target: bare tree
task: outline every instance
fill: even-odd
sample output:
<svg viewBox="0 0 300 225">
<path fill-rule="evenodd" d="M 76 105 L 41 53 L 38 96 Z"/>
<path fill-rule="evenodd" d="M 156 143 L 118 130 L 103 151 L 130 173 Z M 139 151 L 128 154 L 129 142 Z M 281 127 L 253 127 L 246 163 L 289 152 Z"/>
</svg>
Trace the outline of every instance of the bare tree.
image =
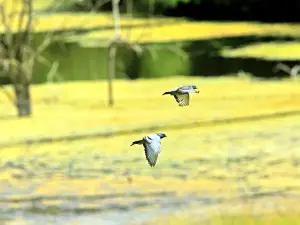
<svg viewBox="0 0 300 225">
<path fill-rule="evenodd" d="M 4 92 L 9 99 L 16 108 L 19 117 L 23 117 L 30 116 L 32 112 L 30 86 L 32 79 L 33 66 L 37 58 L 41 58 L 41 53 L 51 42 L 52 33 L 48 34 L 37 48 L 33 50 L 31 37 L 33 32 L 33 0 L 21 0 L 21 10 L 14 12 L 9 12 L 7 5 L 5 1 L 0 4 L 0 10 L 1 24 L 4 29 L 0 35 L 0 68 L 2 72 L 8 76 L 13 86 L 15 97 L 11 96 L 8 92 Z"/>
<path fill-rule="evenodd" d="M 152 52 L 151 49 L 146 46 L 141 47 L 141 46 L 127 39 L 121 35 L 120 16 L 119 8 L 120 0 L 111 0 L 114 25 L 114 37 L 110 41 L 108 47 L 108 77 L 107 75 L 108 83 L 108 105 L 113 107 L 114 103 L 113 86 L 113 81 L 115 77 L 116 71 L 116 59 L 118 46 L 124 45 L 135 52 L 139 57 L 145 49 L 149 50 L 151 56 L 155 58 L 156 52 Z M 151 19 L 153 17 L 154 11 L 155 0 L 148 0 L 148 23 L 144 25 L 148 28 L 152 26 L 158 26 L 158 24 L 153 22 Z M 132 17 L 133 5 L 134 0 L 127 0 L 125 5 L 126 9 L 127 15 L 128 16 Z M 169 46 L 167 47 L 175 53 L 183 57 L 187 57 L 178 49 L 178 43 L 174 46 Z M 127 29 L 129 35 L 130 37 L 130 30 Z M 150 30 L 148 35 L 152 35 Z M 142 34 L 139 38 L 143 38 Z M 159 25 L 163 25 L 163 23 Z"/>
<path fill-rule="evenodd" d="M 120 13 L 119 6 L 120 0 L 112 0 L 112 9 L 114 25 L 114 36 L 110 42 L 108 48 L 108 98 L 108 102 L 109 106 L 113 106 L 114 102 L 113 91 L 113 80 L 115 77 L 116 69 L 115 71 L 116 65 L 116 61 L 117 49 L 119 45 L 126 45 L 131 49 L 135 51 L 139 54 L 140 54 L 142 50 L 140 46 L 129 42 L 128 40 L 121 35 L 120 18 Z"/>
<path fill-rule="evenodd" d="M 23 0 L 22 4 L 22 8 L 20 12 L 15 12 L 9 13 L 6 7 L 5 2 L 0 5 L 1 20 L 5 30 L 1 37 L 1 67 L 9 76 L 14 88 L 15 96 L 15 101 L 13 102 L 17 108 L 18 114 L 21 117 L 31 115 L 31 105 L 30 86 L 33 63 L 32 53 L 30 47 L 30 36 L 32 28 L 32 21 L 33 11 L 32 0 Z M 17 27 L 12 27 L 12 21 L 18 21 Z"/>
</svg>

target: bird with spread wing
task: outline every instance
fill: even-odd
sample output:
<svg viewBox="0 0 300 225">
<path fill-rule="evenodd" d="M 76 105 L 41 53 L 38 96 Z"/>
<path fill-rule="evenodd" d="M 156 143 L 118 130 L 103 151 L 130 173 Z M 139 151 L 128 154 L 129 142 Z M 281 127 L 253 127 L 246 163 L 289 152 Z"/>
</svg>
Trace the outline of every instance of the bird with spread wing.
<svg viewBox="0 0 300 225">
<path fill-rule="evenodd" d="M 186 86 L 181 86 L 171 90 L 164 93 L 162 94 L 164 95 L 168 95 L 166 94 L 173 95 L 175 99 L 179 106 L 188 106 L 190 101 L 190 97 L 189 94 L 192 93 L 199 93 L 198 89 L 197 91 L 196 89 L 198 88 L 194 85 L 184 85 Z"/>
<path fill-rule="evenodd" d="M 161 151 L 161 139 L 167 137 L 166 134 L 162 133 L 154 133 L 156 134 L 151 134 L 146 136 L 139 140 L 132 142 L 132 144 L 130 146 L 137 144 L 139 145 L 143 145 L 146 158 L 150 166 L 153 167 L 155 166 L 158 158 L 158 156 Z"/>
</svg>

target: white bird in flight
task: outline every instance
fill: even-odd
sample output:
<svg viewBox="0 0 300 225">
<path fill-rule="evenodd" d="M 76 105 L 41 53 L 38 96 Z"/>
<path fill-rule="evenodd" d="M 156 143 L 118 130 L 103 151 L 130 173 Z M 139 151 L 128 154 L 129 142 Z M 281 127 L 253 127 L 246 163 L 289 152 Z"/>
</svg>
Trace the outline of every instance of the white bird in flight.
<svg viewBox="0 0 300 225">
<path fill-rule="evenodd" d="M 162 94 L 164 95 L 168 95 L 166 94 L 173 95 L 179 106 L 188 106 L 189 104 L 190 98 L 189 94 L 192 93 L 199 93 L 198 89 L 197 91 L 196 89 L 198 88 L 194 85 L 184 85 L 171 90 L 164 93 Z"/>
<path fill-rule="evenodd" d="M 136 144 L 145 146 L 144 147 L 145 155 L 148 162 L 151 167 L 154 167 L 156 164 L 158 157 L 158 156 L 161 151 L 161 139 L 167 137 L 166 134 L 162 133 L 154 133 L 156 134 L 151 134 L 146 136 L 139 140 L 132 142 L 131 146 Z"/>
</svg>

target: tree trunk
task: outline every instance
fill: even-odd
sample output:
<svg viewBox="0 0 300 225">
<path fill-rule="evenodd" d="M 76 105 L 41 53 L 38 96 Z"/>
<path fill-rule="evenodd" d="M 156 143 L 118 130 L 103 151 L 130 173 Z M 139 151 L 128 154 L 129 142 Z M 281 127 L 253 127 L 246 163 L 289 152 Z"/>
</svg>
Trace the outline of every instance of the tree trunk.
<svg viewBox="0 0 300 225">
<path fill-rule="evenodd" d="M 23 45 L 19 45 L 16 52 L 16 57 L 15 57 L 18 62 L 18 64 L 14 79 L 15 98 L 15 102 L 19 117 L 27 117 L 31 116 L 32 111 L 31 107 L 31 103 L 30 86 L 31 79 L 30 79 L 32 71 L 30 64 L 25 61 L 29 56 L 26 53 L 25 48 Z M 23 42 L 28 43 L 28 33 L 25 32 L 24 37 L 25 37 Z M 21 32 L 20 35 L 22 34 Z M 24 41 L 27 40 L 26 42 Z"/>
<path fill-rule="evenodd" d="M 113 43 L 109 46 L 108 51 L 108 103 L 111 108 L 114 104 L 113 89 L 113 81 L 115 77 L 116 67 L 115 62 L 116 58 L 117 48 L 116 43 Z"/>
<path fill-rule="evenodd" d="M 20 117 L 26 117 L 31 116 L 31 101 L 30 88 L 30 84 L 28 83 L 23 83 L 25 84 L 19 83 L 15 84 L 14 83 L 15 97 L 15 102 L 17 109 L 19 118 Z"/>
</svg>

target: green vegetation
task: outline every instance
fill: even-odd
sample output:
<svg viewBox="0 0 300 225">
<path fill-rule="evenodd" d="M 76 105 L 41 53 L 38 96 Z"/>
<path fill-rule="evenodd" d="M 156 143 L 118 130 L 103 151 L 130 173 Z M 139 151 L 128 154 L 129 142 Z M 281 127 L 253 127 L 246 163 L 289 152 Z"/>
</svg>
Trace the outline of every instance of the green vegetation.
<svg viewBox="0 0 300 225">
<path fill-rule="evenodd" d="M 240 42 L 231 41 L 226 49 L 227 41 L 222 42 L 222 38 L 236 38 L 241 40 L 250 36 L 256 37 L 257 41 L 264 37 L 284 37 L 291 36 L 295 38 L 299 36 L 299 25 L 279 23 L 275 24 L 238 22 L 189 22 L 185 19 L 165 18 L 153 18 L 149 19 L 141 18 L 130 18 L 125 15 L 121 16 L 121 34 L 131 42 L 148 45 L 139 57 L 128 51 L 124 56 L 118 58 L 116 78 L 124 78 L 128 76 L 132 78 L 146 78 L 179 75 L 189 75 L 194 67 L 193 54 L 185 51 L 183 46 L 194 43 L 199 40 L 210 42 L 211 39 L 219 39 L 219 46 L 214 50 L 221 51 L 221 55 L 227 58 L 238 57 L 242 58 L 257 57 L 269 60 L 294 60 L 298 58 L 298 42 L 252 44 L 248 46 L 234 49 Z M 114 36 L 112 15 L 108 13 L 85 13 L 63 12 L 65 13 L 37 14 L 34 18 L 34 31 L 43 33 L 35 36 L 37 40 L 45 33 L 56 30 L 64 34 L 57 37 L 55 43 L 51 44 L 43 56 L 50 63 L 38 62 L 34 68 L 33 79 L 34 83 L 42 83 L 46 81 L 46 77 L 51 68 L 51 62 L 57 61 L 57 75 L 67 81 L 74 80 L 96 80 L 105 78 L 107 74 L 107 43 Z M 199 47 L 198 53 L 209 55 L 204 48 Z M 35 6 L 37 10 L 46 7 L 37 2 Z M 10 21 L 14 29 L 17 21 Z M 85 30 L 84 32 L 75 33 L 79 30 Z M 151 45 L 156 42 L 158 47 Z M 268 74 L 272 72 L 266 69 Z M 232 73 L 229 67 L 228 72 Z M 75 31 L 70 33 L 66 31 Z M 173 42 L 177 43 L 176 47 Z"/>
<path fill-rule="evenodd" d="M 19 12 L 22 8 L 23 1 L 21 0 L 1 0 L 0 3 L 1 4 L 3 4 L 5 12 L 5 13 L 9 14 L 10 13 Z M 49 7 L 55 2 L 55 0 L 51 0 L 47 1 L 43 0 L 33 0 L 33 9 L 36 11 L 47 9 Z M 66 0 L 63 0 L 60 2 L 64 1 Z"/>
</svg>

